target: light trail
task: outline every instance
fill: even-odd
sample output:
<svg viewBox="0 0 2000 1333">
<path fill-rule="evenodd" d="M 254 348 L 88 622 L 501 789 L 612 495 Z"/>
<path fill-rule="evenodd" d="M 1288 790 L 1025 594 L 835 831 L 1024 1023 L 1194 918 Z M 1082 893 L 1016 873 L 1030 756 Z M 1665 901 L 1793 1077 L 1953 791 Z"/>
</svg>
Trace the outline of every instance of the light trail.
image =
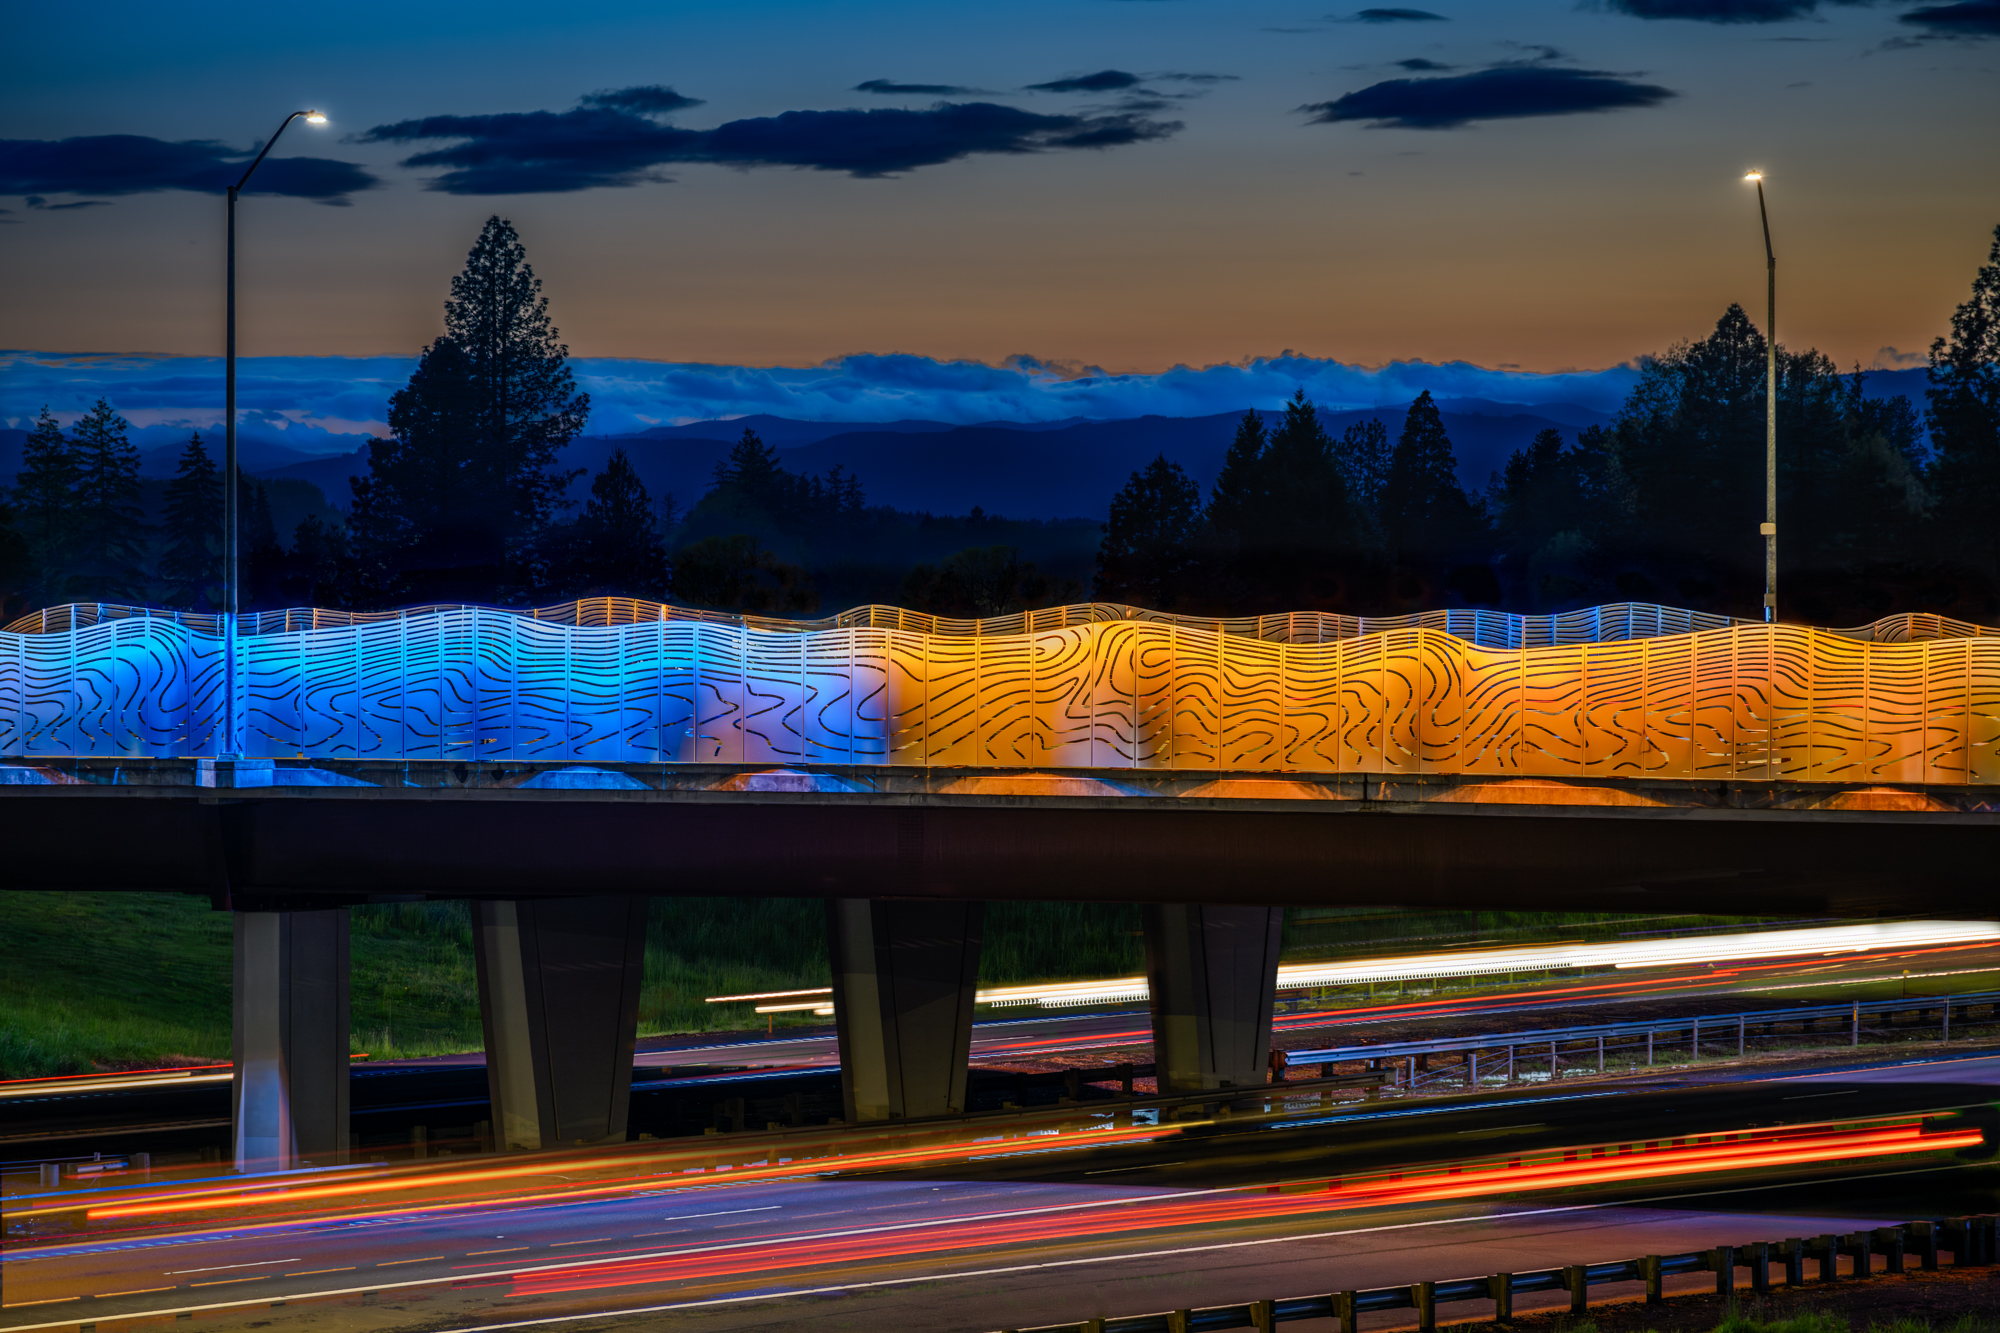
<svg viewBox="0 0 2000 1333">
<path fill-rule="evenodd" d="M 1497 1161 L 1371 1176 L 1115 1199 L 1092 1204 L 952 1218 L 708 1245 L 660 1255 L 548 1268 L 514 1278 L 512 1296 L 568 1294 L 611 1287 L 728 1277 L 829 1264 L 864 1262 L 932 1253 L 1090 1239 L 1146 1230 L 1280 1220 L 1332 1210 L 1449 1201 L 1489 1193 L 1517 1193 L 1730 1171 L 1799 1166 L 1979 1146 L 1986 1138 L 1978 1127 L 1927 1133 L 1922 1119 L 1860 1128 L 1760 1131 L 1569 1150 L 1558 1157 L 1524 1155 Z"/>
<path fill-rule="evenodd" d="M 1766 958 L 1874 952 L 1927 945 L 1990 944 L 2000 940 L 2000 923 L 1989 921 L 1919 921 L 1860 924 L 1660 940 L 1627 940 L 1452 951 L 1327 963 L 1290 964 L 1278 968 L 1277 989 L 1288 989 L 1609 966 L 1620 969 L 1672 966 Z M 982 989 L 976 993 L 978 1002 L 996 1006 L 1038 1004 L 1044 1007 L 1139 1001 L 1149 998 L 1147 978 L 1139 976 Z"/>
<path fill-rule="evenodd" d="M 264 1188 L 184 1192 L 107 1204 L 48 1208 L 11 1214 L 12 1218 L 83 1211 L 88 1224 L 174 1220 L 231 1209 L 348 1200 L 365 1204 L 378 1191 L 446 1190 L 599 1168 L 622 1172 L 610 1180 L 505 1194 L 482 1193 L 460 1198 L 411 1200 L 407 1204 L 333 1213 L 307 1209 L 268 1220 L 229 1220 L 226 1228 L 233 1234 L 311 1224 L 330 1225 L 389 1218 L 406 1219 L 478 1209 L 554 1205 L 632 1194 L 662 1195 L 715 1186 L 768 1183 L 861 1170 L 905 1169 L 987 1155 L 1004 1141 L 998 1136 L 915 1147 L 796 1158 L 761 1167 L 683 1167 L 680 1174 L 632 1174 L 639 1169 L 673 1166 L 712 1153 L 714 1149 L 565 1161 L 546 1160 L 530 1165 L 392 1176 L 381 1173 L 359 1180 L 287 1190 L 288 1181 L 259 1182 Z M 1090 1127 L 1066 1133 L 1030 1133 L 1004 1142 L 1046 1150 L 1141 1143 L 1174 1137 L 1196 1122 L 1128 1128 Z M 815 1145 L 794 1145 L 802 1153 Z"/>
</svg>

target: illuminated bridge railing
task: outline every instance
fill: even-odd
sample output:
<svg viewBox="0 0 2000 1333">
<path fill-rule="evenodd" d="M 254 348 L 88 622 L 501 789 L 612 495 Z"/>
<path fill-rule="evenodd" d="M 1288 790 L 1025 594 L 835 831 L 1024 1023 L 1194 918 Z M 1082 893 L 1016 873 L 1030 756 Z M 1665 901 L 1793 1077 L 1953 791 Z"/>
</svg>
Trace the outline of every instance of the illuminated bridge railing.
<svg viewBox="0 0 2000 1333">
<path fill-rule="evenodd" d="M 1645 603 L 1618 603 L 1547 615 L 1525 615 L 1478 609 L 1447 609 L 1396 616 L 1362 617 L 1312 611 L 1229 619 L 1187 616 L 1110 603 L 1074 604 L 981 619 L 950 618 L 884 605 L 867 605 L 817 619 L 794 619 L 715 612 L 631 598 L 595 597 L 538 608 L 505 609 L 456 604 L 434 604 L 374 612 L 296 608 L 243 614 L 238 634 L 248 636 L 386 623 L 477 610 L 576 627 L 609 627 L 666 620 L 734 626 L 770 633 L 800 634 L 851 628 L 887 629 L 944 637 L 1004 637 L 1113 621 L 1143 621 L 1281 643 L 1322 643 L 1402 629 L 1436 629 L 1487 647 L 1509 648 L 1569 645 L 1662 636 L 1762 622 Z M 47 608 L 16 620 L 0 633 L 49 634 L 122 619 L 166 620 L 208 634 L 221 634 L 221 618 L 215 614 L 96 603 L 79 603 Z M 1890 616 L 1864 626 L 1826 631 L 1843 637 L 1882 642 L 2000 635 L 2000 631 L 1931 613 Z"/>
<path fill-rule="evenodd" d="M 395 614 L 271 613 L 241 635 L 235 693 L 250 757 L 396 760 L 984 766 L 1960 784 L 2000 784 L 2000 636 L 1930 617 L 1898 617 L 1855 632 L 1710 621 L 1662 608 L 1598 608 L 1604 642 L 1493 647 L 1449 630 L 1454 612 L 1429 625 L 1318 617 L 1315 638 L 1278 636 L 1277 621 L 1201 622 L 1109 607 L 1058 608 L 1063 621 L 1003 634 L 999 622 L 929 622 L 929 630 L 863 623 L 890 611 L 871 607 L 814 627 L 691 613 L 650 603 L 603 599 L 532 612 L 442 606 Z M 189 757 L 216 753 L 225 697 L 221 645 L 211 618 L 84 606 L 0 633 L 0 757 Z M 1662 632 L 1670 616 L 1690 617 L 1690 630 Z M 1523 637 L 1534 618 L 1511 617 Z"/>
</svg>

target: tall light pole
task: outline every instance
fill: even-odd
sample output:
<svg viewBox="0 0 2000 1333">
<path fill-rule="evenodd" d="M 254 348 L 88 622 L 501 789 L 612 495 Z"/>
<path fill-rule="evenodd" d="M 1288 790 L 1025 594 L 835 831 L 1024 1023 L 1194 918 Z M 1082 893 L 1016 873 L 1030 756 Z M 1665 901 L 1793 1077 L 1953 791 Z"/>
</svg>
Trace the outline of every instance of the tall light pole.
<svg viewBox="0 0 2000 1333">
<path fill-rule="evenodd" d="M 1775 622 L 1777 570 L 1776 552 L 1777 484 L 1776 452 L 1778 379 L 1775 327 L 1775 288 L 1776 262 L 1771 240 L 1763 186 L 1763 173 L 1759 170 L 1747 173 L 1743 178 L 1756 184 L 1767 260 L 1767 347 L 1765 495 L 1765 517 L 1759 528 L 1765 543 L 1765 564 L 1764 621 Z"/>
<path fill-rule="evenodd" d="M 292 120 L 303 118 L 311 124 L 326 124 L 326 116 L 317 110 L 300 110 L 287 116 L 235 184 L 227 188 L 227 241 L 225 389 L 224 531 L 223 552 L 225 667 L 224 731 L 218 751 L 220 757 L 239 757 L 242 749 L 235 695 L 237 644 L 237 617 L 240 608 L 237 421 L 236 398 L 236 204 L 240 193 Z"/>
</svg>

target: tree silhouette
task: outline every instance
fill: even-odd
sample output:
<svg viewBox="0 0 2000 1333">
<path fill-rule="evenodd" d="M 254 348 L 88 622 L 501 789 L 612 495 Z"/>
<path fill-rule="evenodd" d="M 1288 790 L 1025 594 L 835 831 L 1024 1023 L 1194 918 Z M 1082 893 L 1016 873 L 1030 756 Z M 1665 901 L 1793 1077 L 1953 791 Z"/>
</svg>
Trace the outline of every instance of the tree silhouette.
<svg viewBox="0 0 2000 1333">
<path fill-rule="evenodd" d="M 2000 525 L 1994 521 L 2000 510 L 2000 227 L 1996 227 L 1988 262 L 1976 272 L 1970 298 L 1953 311 L 1950 337 L 1935 339 L 1929 353 L 1926 419 L 1935 456 L 1931 485 L 1939 501 L 1939 520 L 1953 542 L 1974 549 L 1988 574 L 2000 573 Z"/>
<path fill-rule="evenodd" d="M 1113 498 L 1096 559 L 1095 593 L 1099 599 L 1164 610 L 1172 609 L 1187 596 L 1196 561 L 1195 542 L 1203 518 L 1199 489 L 1180 466 L 1160 455 L 1142 470 L 1133 472 L 1127 484 Z"/>
<path fill-rule="evenodd" d="M 445 305 L 445 334 L 426 348 L 408 385 L 392 397 L 388 414 L 392 438 L 370 442 L 368 478 L 353 479 L 350 522 L 366 596 L 387 597 L 412 590 L 431 595 L 502 601 L 527 594 L 544 574 L 547 555 L 539 546 L 565 502 L 563 491 L 581 471 L 557 470 L 558 454 L 581 431 L 588 414 L 588 395 L 576 393 L 566 354 L 548 317 L 546 301 L 512 225 L 496 216 L 488 221 Z"/>
<path fill-rule="evenodd" d="M 1241 421 L 1211 495 L 1207 516 L 1216 544 L 1214 594 L 1225 604 L 1244 610 L 1287 610 L 1339 603 L 1347 594 L 1346 584 L 1364 558 L 1361 535 L 1334 443 L 1301 387 L 1287 403 L 1275 428 L 1269 428 L 1253 410 Z"/>
<path fill-rule="evenodd" d="M 658 516 L 652 500 L 623 447 L 612 450 L 603 469 L 592 480 L 591 496 L 572 533 L 569 583 L 580 590 L 586 588 L 616 595 L 661 599 L 668 594 L 673 575 L 661 539 Z"/>
<path fill-rule="evenodd" d="M 1427 389 L 1412 403 L 1391 456 L 1379 500 L 1380 520 L 1392 558 L 1406 569 L 1440 573 L 1453 566 L 1483 559 L 1487 534 L 1485 514 L 1465 493 L 1458 482 L 1455 453 L 1438 409 Z"/>
<path fill-rule="evenodd" d="M 143 600 L 144 577 L 139 567 L 147 531 L 140 502 L 139 453 L 127 437 L 128 423 L 101 397 L 90 412 L 78 421 L 70 434 L 78 468 L 74 491 L 78 523 L 77 572 L 71 580 L 70 594 L 89 600 L 134 602 Z"/>
<path fill-rule="evenodd" d="M 210 595 L 221 581 L 222 491 L 219 473 L 198 432 L 191 435 L 178 462 L 175 476 L 166 489 L 165 549 L 160 565 L 170 605 L 191 609 L 214 605 Z"/>
<path fill-rule="evenodd" d="M 27 548 L 26 590 L 32 604 L 49 605 L 64 598 L 80 526 L 75 494 L 80 468 L 74 447 L 46 406 L 23 444 L 21 469 L 15 477 L 16 523 Z"/>
<path fill-rule="evenodd" d="M 1606 458 L 1601 428 L 1580 432 L 1574 447 L 1566 447 L 1560 430 L 1546 427 L 1524 449 L 1515 450 L 1489 488 L 1489 502 L 1495 516 L 1495 535 L 1503 579 L 1520 605 L 1539 611 L 1557 609 L 1586 600 L 1591 588 L 1590 560 L 1610 518 L 1605 487 Z"/>
</svg>

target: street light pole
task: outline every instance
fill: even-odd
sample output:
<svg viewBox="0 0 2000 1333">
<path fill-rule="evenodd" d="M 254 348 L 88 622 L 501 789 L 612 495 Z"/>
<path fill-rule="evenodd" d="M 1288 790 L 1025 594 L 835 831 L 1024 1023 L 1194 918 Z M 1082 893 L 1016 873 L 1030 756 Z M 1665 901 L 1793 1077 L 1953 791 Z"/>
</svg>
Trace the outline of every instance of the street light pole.
<svg viewBox="0 0 2000 1333">
<path fill-rule="evenodd" d="M 240 608 L 237 421 L 236 398 L 236 202 L 251 176 L 292 121 L 301 117 L 314 124 L 324 124 L 327 118 L 318 110 L 300 110 L 287 116 L 235 184 L 227 188 L 225 358 L 225 423 L 223 571 L 224 665 L 224 726 L 217 757 L 239 757 L 242 749 L 236 703 L 237 616 Z"/>
<path fill-rule="evenodd" d="M 1767 260 L 1767 347 L 1765 495 L 1765 517 L 1760 529 L 1765 545 L 1765 564 L 1764 621 L 1775 622 L 1777 571 L 1776 550 L 1777 486 L 1776 449 L 1778 381 L 1775 327 L 1775 292 L 1776 262 L 1771 240 L 1761 171 L 1752 171 L 1744 177 L 1756 184 Z"/>
</svg>

